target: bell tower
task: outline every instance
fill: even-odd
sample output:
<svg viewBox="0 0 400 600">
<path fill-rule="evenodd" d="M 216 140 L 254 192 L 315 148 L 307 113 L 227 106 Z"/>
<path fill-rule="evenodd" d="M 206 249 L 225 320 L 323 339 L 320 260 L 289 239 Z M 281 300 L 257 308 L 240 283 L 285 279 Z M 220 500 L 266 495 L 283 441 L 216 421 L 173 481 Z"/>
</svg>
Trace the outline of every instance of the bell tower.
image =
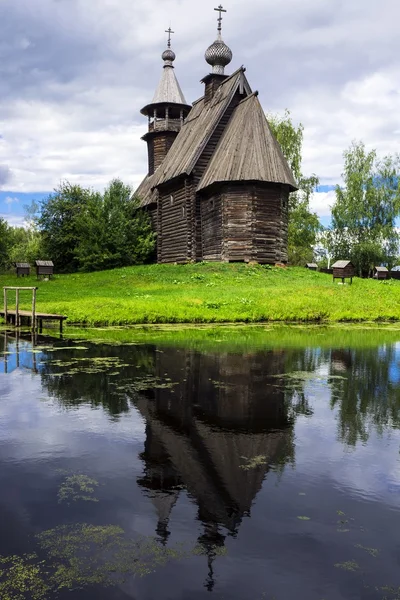
<svg viewBox="0 0 400 600">
<path fill-rule="evenodd" d="M 186 101 L 175 74 L 173 63 L 177 57 L 171 47 L 171 36 L 173 32 L 170 27 L 166 32 L 168 36 L 167 48 L 161 56 L 164 63 L 162 76 L 152 101 L 141 110 L 142 114 L 148 117 L 148 131 L 142 138 L 148 144 L 148 174 L 152 175 L 165 158 L 192 107 Z"/>
</svg>

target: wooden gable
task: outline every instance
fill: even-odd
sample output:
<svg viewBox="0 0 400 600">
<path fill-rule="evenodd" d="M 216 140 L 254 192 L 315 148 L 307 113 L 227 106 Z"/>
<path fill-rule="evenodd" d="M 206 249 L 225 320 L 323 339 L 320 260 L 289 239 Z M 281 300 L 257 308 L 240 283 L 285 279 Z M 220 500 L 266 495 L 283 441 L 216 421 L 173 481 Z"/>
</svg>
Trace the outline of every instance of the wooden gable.
<svg viewBox="0 0 400 600">
<path fill-rule="evenodd" d="M 283 154 L 279 144 L 272 133 L 256 93 L 254 93 L 241 101 L 234 111 L 231 119 L 226 127 L 209 164 L 198 186 L 197 192 L 215 183 L 246 181 L 287 184 L 293 192 L 298 189 L 290 168 Z"/>
</svg>

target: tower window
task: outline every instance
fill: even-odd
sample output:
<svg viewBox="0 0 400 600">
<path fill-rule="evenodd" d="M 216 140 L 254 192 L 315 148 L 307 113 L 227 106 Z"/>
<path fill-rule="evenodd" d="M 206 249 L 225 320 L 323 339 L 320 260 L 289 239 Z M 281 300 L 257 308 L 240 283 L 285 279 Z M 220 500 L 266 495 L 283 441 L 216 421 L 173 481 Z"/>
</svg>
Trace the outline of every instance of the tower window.
<svg viewBox="0 0 400 600">
<path fill-rule="evenodd" d="M 185 217 L 185 207 L 182 207 L 182 216 Z"/>
<path fill-rule="evenodd" d="M 170 195 L 170 204 L 173 205 L 174 201 L 174 196 L 172 195 Z"/>
</svg>

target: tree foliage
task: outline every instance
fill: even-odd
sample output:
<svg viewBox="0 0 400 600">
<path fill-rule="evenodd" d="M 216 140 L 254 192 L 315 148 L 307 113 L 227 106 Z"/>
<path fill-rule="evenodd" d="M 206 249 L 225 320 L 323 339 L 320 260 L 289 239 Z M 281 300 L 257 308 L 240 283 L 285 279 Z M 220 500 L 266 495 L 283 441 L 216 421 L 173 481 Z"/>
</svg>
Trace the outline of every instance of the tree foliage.
<svg viewBox="0 0 400 600">
<path fill-rule="evenodd" d="M 379 159 L 375 150 L 367 151 L 363 142 L 353 142 L 348 150 L 344 151 L 344 187 L 336 186 L 336 198 L 332 211 L 332 225 L 331 244 L 335 258 L 349 258 L 355 265 L 359 274 L 368 274 L 376 264 L 386 263 L 390 268 L 398 252 L 398 234 L 395 227 L 395 222 L 400 212 L 400 155 L 390 156 Z"/>
<path fill-rule="evenodd" d="M 12 243 L 12 229 L 4 219 L 0 216 L 0 270 L 3 270 L 7 268 L 9 264 L 9 253 Z"/>
<path fill-rule="evenodd" d="M 131 188 L 118 179 L 114 179 L 102 194 L 90 189 L 64 182 L 46 199 L 41 203 L 40 214 L 36 219 L 43 238 L 43 251 L 47 258 L 53 260 L 58 271 L 63 272 L 102 270 L 144 262 L 154 249 L 155 241 L 148 216 L 138 209 L 137 200 L 131 197 Z"/>
<path fill-rule="evenodd" d="M 299 192 L 290 194 L 289 201 L 289 221 L 288 242 L 289 262 L 296 265 L 311 261 L 314 253 L 313 248 L 315 244 L 317 235 L 321 228 L 318 217 L 310 208 L 310 197 L 317 187 L 319 182 L 317 175 L 306 177 L 302 172 L 302 152 L 304 128 L 302 124 L 295 126 L 291 118 L 290 111 L 286 110 L 283 116 L 275 115 L 268 115 L 268 121 L 273 133 L 280 145 L 287 161 L 299 186 Z"/>
</svg>

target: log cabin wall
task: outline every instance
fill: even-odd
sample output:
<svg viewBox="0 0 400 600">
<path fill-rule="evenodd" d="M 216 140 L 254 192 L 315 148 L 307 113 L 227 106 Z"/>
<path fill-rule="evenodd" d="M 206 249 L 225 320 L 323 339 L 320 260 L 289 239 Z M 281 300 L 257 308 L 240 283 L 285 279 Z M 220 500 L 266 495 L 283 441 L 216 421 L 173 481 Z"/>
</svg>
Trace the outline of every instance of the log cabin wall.
<svg viewBox="0 0 400 600">
<path fill-rule="evenodd" d="M 279 184 L 262 184 L 253 186 L 253 222 L 252 226 L 253 236 L 253 246 L 252 259 L 260 263 L 267 263 L 274 264 L 278 262 L 286 263 L 288 259 L 287 251 L 288 233 L 288 200 L 289 192 L 287 187 Z"/>
<path fill-rule="evenodd" d="M 187 197 L 187 188 L 184 180 L 179 180 L 174 185 L 164 186 L 159 191 L 158 212 L 157 217 L 158 225 L 157 229 L 158 233 L 157 256 L 158 263 L 172 263 L 176 262 L 180 263 L 188 261 L 191 257 L 189 252 L 190 248 L 188 241 L 191 237 L 190 222 L 190 198 Z"/>
<path fill-rule="evenodd" d="M 222 206 L 220 194 L 214 194 L 207 198 L 203 198 L 200 203 L 201 215 L 201 227 L 202 249 L 202 260 L 209 261 L 221 261 L 222 251 Z"/>
<path fill-rule="evenodd" d="M 223 188 L 222 201 L 222 260 L 230 262 L 248 261 L 252 260 L 252 207 L 253 203 L 251 186 L 246 186 L 234 184 L 228 184 Z"/>
<path fill-rule="evenodd" d="M 253 260 L 257 262 L 274 264 L 278 262 L 287 263 L 288 205 L 288 188 L 279 184 L 269 184 L 234 183 L 224 185 L 222 189 L 222 204 L 221 208 L 222 222 L 222 249 L 221 256 L 222 260 L 231 262 L 240 261 L 247 262 Z"/>
<path fill-rule="evenodd" d="M 153 174 L 158 167 L 164 160 L 174 141 L 177 136 L 177 132 L 166 131 L 154 134 L 148 139 L 148 145 L 149 175 Z"/>
</svg>

